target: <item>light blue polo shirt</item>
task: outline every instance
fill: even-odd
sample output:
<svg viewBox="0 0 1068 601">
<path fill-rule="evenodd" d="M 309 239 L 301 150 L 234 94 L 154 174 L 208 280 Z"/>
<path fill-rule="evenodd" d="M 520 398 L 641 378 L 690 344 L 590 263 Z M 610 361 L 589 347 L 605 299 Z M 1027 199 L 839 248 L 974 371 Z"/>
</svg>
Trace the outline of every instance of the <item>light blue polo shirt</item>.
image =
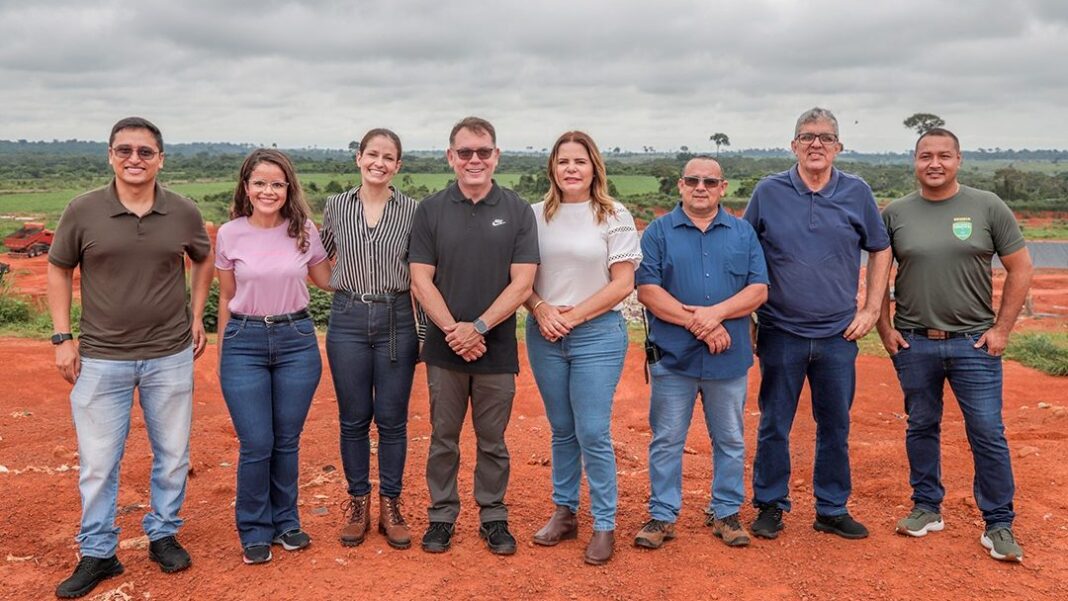
<svg viewBox="0 0 1068 601">
<path fill-rule="evenodd" d="M 683 211 L 680 203 L 671 212 L 656 219 L 645 230 L 641 242 L 643 258 L 636 275 L 636 285 L 656 284 L 663 288 L 672 296 L 684 304 L 706 306 L 721 302 L 733 296 L 750 284 L 768 282 L 763 253 L 752 226 L 721 208 L 708 228 L 702 232 Z M 753 361 L 747 316 L 722 322 L 731 337 L 731 348 L 719 354 L 711 354 L 706 345 L 683 327 L 660 320 L 650 314 L 650 338 L 663 352 L 662 365 L 668 370 L 694 378 L 715 380 L 736 378 L 745 375 Z"/>
<path fill-rule="evenodd" d="M 765 255 L 770 284 L 768 301 L 757 311 L 761 324 L 809 338 L 818 338 L 842 335 L 856 314 L 861 250 L 874 252 L 886 249 L 890 242 L 871 189 L 863 179 L 832 167 L 831 179 L 822 190 L 813 193 L 801 179 L 795 165 L 790 170 L 766 177 L 757 184 L 744 215 L 756 232 Z"/>
</svg>

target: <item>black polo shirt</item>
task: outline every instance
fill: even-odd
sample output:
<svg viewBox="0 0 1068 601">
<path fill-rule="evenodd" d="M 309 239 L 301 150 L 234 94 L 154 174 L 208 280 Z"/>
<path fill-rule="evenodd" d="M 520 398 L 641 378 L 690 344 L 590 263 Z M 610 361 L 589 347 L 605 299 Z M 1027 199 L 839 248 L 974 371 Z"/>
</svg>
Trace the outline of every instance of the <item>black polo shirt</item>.
<svg viewBox="0 0 1068 601">
<path fill-rule="evenodd" d="M 499 187 L 495 182 L 487 197 L 476 203 L 465 197 L 456 184 L 426 198 L 419 204 L 414 217 L 408 262 L 435 266 L 434 284 L 441 293 L 450 312 L 457 321 L 470 322 L 478 318 L 510 284 L 510 265 L 523 263 L 536 264 L 540 262 L 535 218 L 530 205 L 511 190 Z M 445 335 L 433 322 L 429 325 L 422 358 L 430 365 L 471 373 L 519 373 L 516 336 L 516 319 L 514 314 L 485 334 L 487 352 L 470 364 L 453 352 L 445 341 Z"/>
</svg>

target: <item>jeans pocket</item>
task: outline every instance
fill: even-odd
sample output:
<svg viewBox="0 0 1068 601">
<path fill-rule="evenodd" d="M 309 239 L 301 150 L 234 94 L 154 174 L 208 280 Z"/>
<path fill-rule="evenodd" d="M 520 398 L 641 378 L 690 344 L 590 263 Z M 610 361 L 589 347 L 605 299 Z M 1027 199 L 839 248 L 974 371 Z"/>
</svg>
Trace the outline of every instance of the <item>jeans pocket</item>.
<svg viewBox="0 0 1068 601">
<path fill-rule="evenodd" d="M 222 336 L 224 340 L 228 340 L 234 337 L 244 329 L 245 323 L 243 320 L 235 320 L 231 318 L 227 323 Z"/>
<path fill-rule="evenodd" d="M 290 324 L 294 331 L 301 336 L 308 337 L 313 337 L 316 335 L 316 331 L 313 319 L 307 318 L 294 321 Z"/>
</svg>

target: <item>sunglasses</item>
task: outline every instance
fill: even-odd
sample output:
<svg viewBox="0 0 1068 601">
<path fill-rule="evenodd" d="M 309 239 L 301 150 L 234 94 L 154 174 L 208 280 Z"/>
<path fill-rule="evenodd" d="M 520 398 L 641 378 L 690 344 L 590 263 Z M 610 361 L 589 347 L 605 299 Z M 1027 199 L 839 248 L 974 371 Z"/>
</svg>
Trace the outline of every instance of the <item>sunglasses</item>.
<svg viewBox="0 0 1068 601">
<path fill-rule="evenodd" d="M 495 148 L 491 147 L 483 147 L 476 149 L 466 148 L 454 149 L 453 152 L 462 160 L 466 161 L 471 159 L 476 153 L 480 160 L 488 160 L 493 154 Z"/>
<path fill-rule="evenodd" d="M 691 176 L 683 176 L 681 179 L 686 186 L 692 188 L 696 188 L 699 183 L 703 183 L 706 188 L 712 188 L 717 186 L 726 180 L 719 178 Z"/>
<path fill-rule="evenodd" d="M 157 156 L 159 152 L 152 148 L 144 146 L 137 147 L 136 149 L 131 146 L 125 145 L 116 146 L 111 148 L 112 152 L 120 159 L 129 159 L 135 152 L 140 159 L 145 160 L 150 160 Z"/>
</svg>

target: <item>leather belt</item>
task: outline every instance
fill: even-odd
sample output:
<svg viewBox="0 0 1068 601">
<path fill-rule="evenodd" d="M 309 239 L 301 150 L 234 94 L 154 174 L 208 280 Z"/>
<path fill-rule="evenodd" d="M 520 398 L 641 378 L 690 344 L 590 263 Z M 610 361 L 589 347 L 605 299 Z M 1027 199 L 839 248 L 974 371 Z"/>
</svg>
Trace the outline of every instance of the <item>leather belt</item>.
<svg viewBox="0 0 1068 601">
<path fill-rule="evenodd" d="M 396 323 L 395 304 L 397 300 L 409 297 L 409 291 L 404 291 L 396 293 L 362 293 L 350 291 L 337 291 L 343 294 L 349 296 L 352 300 L 361 302 L 369 305 L 375 303 L 387 304 L 389 314 L 389 349 L 391 362 L 397 362 L 397 336 Z"/>
<path fill-rule="evenodd" d="M 975 332 L 951 332 L 930 328 L 924 329 L 901 329 L 900 332 L 910 334 L 921 336 L 933 340 L 943 340 L 955 338 L 966 338 L 978 334 Z"/>
<path fill-rule="evenodd" d="M 290 323 L 300 320 L 310 318 L 310 315 L 306 308 L 302 310 L 286 314 L 259 316 L 246 315 L 238 313 L 231 313 L 231 318 L 247 321 L 253 321 L 262 322 L 268 325 L 272 325 L 278 323 Z"/>
</svg>

